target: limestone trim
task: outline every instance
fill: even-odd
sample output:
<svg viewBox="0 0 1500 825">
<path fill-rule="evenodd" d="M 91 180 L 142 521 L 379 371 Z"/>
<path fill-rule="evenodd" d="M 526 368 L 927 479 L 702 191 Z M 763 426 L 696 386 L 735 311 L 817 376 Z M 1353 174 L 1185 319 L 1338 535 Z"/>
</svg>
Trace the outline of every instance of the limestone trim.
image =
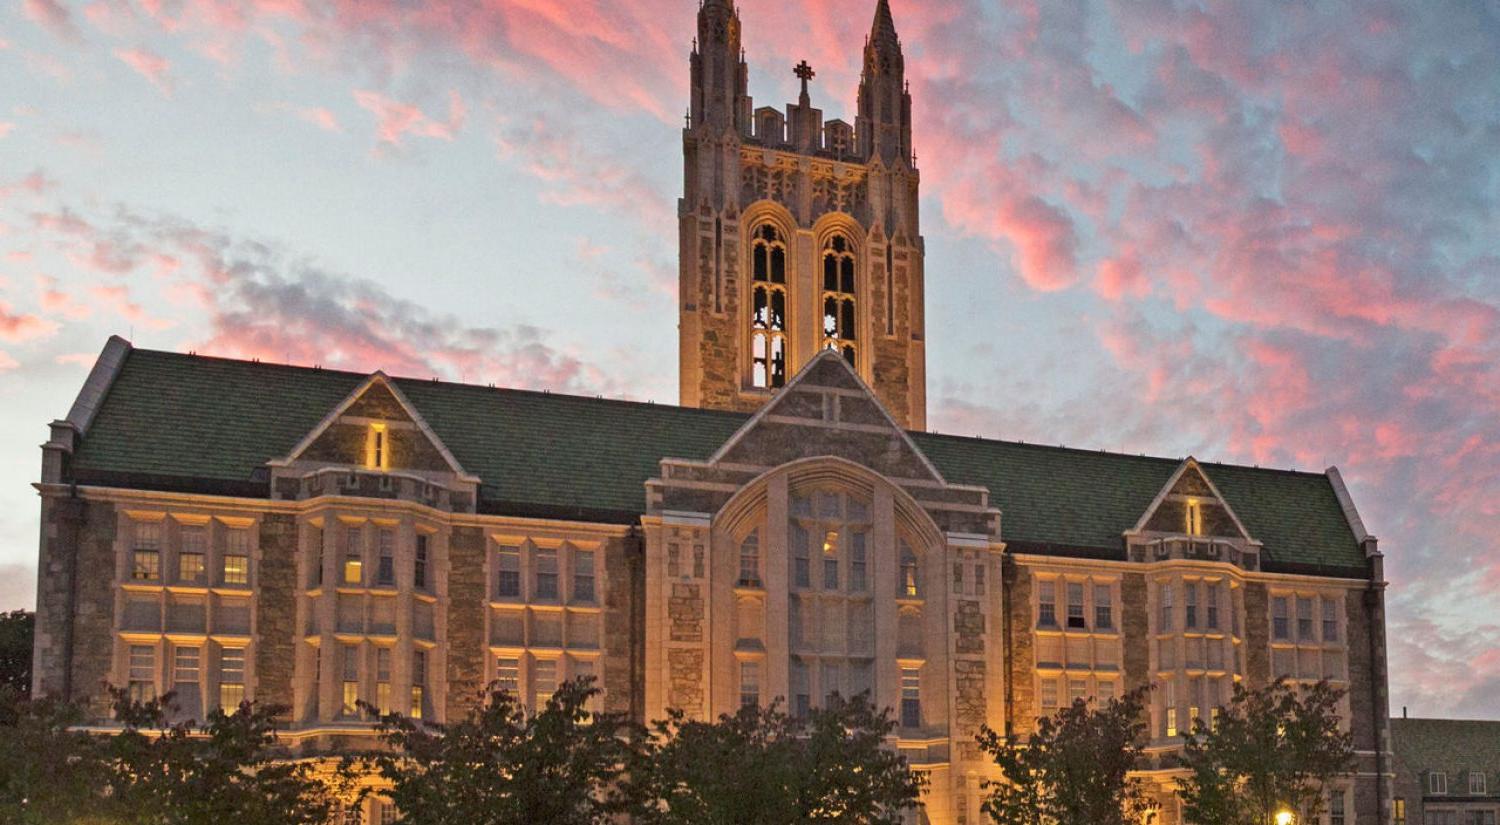
<svg viewBox="0 0 1500 825">
<path fill-rule="evenodd" d="M 1324 472 L 1331 484 L 1344 515 L 1358 543 L 1364 545 L 1376 537 L 1369 533 L 1357 509 L 1340 471 L 1336 466 L 1331 466 Z"/>
<path fill-rule="evenodd" d="M 216 517 L 225 510 L 250 512 L 255 516 L 266 514 L 303 514 L 330 508 L 378 512 L 381 519 L 393 519 L 396 514 L 418 516 L 447 525 L 488 529 L 510 529 L 532 532 L 552 530 L 576 535 L 582 532 L 605 538 L 616 538 L 629 535 L 634 527 L 630 525 L 603 524 L 595 522 L 451 512 L 408 501 L 330 495 L 300 500 L 278 500 L 89 486 L 78 486 L 77 491 L 81 498 L 124 505 L 136 502 L 155 510 L 183 507 L 200 507 L 209 509 Z M 72 487 L 60 484 L 33 484 L 34 488 L 46 497 L 65 498 L 71 494 Z"/>
<path fill-rule="evenodd" d="M 811 359 L 776 395 L 780 397 L 788 395 L 809 380 L 811 373 L 824 361 L 835 363 L 852 377 L 889 427 L 918 459 L 936 482 L 946 485 L 946 479 L 910 436 L 909 432 L 896 421 L 871 387 L 841 356 L 830 351 L 822 351 Z M 757 412 L 708 459 L 707 464 L 716 465 L 732 452 L 735 447 L 763 423 L 772 417 L 771 411 L 777 406 L 773 402 L 764 406 Z"/>
<path fill-rule="evenodd" d="M 285 458 L 269 461 L 268 465 L 274 467 L 289 467 L 351 408 L 372 388 L 380 386 L 391 393 L 419 431 L 429 440 L 455 475 L 463 482 L 474 484 L 480 483 L 480 479 L 466 471 L 416 408 L 394 382 L 382 371 L 377 371 L 364 381 L 341 402 L 292 449 Z"/>
<path fill-rule="evenodd" d="M 1112 568 L 1130 572 L 1147 573 L 1166 568 L 1185 571 L 1198 570 L 1234 575 L 1245 581 L 1276 585 L 1281 584 L 1295 588 L 1319 585 L 1340 586 L 1350 589 L 1365 589 L 1371 584 L 1368 579 L 1244 570 L 1224 562 L 1181 560 L 1169 560 L 1145 563 L 1104 559 L 1068 559 L 1037 554 L 1011 553 L 1011 557 L 1018 563 L 1040 570 L 1075 571 L 1082 566 L 1093 568 Z"/>
</svg>

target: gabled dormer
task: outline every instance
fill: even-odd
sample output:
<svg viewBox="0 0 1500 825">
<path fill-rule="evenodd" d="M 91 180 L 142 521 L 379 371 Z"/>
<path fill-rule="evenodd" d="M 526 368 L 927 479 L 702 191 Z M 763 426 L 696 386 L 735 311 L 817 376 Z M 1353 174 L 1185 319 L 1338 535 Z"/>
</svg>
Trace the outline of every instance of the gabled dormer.
<svg viewBox="0 0 1500 825">
<path fill-rule="evenodd" d="M 273 498 L 298 499 L 332 496 L 408 500 L 445 510 L 473 512 L 479 479 L 468 473 L 396 384 L 382 372 L 374 373 L 324 417 L 285 457 L 271 462 Z"/>
<path fill-rule="evenodd" d="M 1176 559 L 1231 563 L 1249 570 L 1258 569 L 1261 543 L 1254 539 L 1198 461 L 1190 456 L 1180 464 L 1132 529 L 1125 534 L 1132 561 L 1152 562 Z"/>
</svg>

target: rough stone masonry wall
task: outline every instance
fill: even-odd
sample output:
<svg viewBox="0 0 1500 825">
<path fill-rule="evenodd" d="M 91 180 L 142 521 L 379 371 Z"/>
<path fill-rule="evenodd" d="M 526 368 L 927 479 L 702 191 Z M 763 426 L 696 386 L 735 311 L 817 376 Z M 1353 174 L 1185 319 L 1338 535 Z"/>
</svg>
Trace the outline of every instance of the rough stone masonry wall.
<svg viewBox="0 0 1500 825">
<path fill-rule="evenodd" d="M 987 713 L 986 683 L 987 667 L 984 657 L 986 621 L 978 601 L 960 599 L 957 603 L 954 617 L 955 647 L 956 656 L 954 662 L 955 700 L 954 739 L 958 744 L 959 758 L 966 761 L 980 759 L 976 738 L 985 722 Z"/>
<path fill-rule="evenodd" d="M 644 597 L 643 556 L 639 536 L 633 536 L 607 541 L 603 549 L 605 567 L 603 683 L 605 712 L 628 713 L 640 722 L 644 708 L 644 699 L 639 668 L 642 663 L 644 630 L 637 618 Z"/>
<path fill-rule="evenodd" d="M 107 712 L 107 701 L 102 701 L 104 681 L 109 677 L 113 657 L 114 545 L 117 528 L 117 514 L 113 504 L 90 502 L 80 498 L 43 498 L 42 503 L 42 531 L 38 577 L 34 688 L 38 694 L 70 699 L 88 697 L 93 710 Z M 69 572 L 76 572 L 76 607 L 69 617 L 70 594 L 75 586 Z M 65 654 L 71 624 L 73 654 L 70 662 Z M 72 665 L 71 685 L 67 672 Z"/>
<path fill-rule="evenodd" d="M 1125 691 L 1131 691 L 1148 686 L 1151 682 L 1149 670 L 1149 647 L 1150 643 L 1147 584 L 1146 576 L 1141 573 L 1126 573 L 1122 578 L 1121 585 L 1123 652 L 1125 676 Z"/>
<path fill-rule="evenodd" d="M 448 546 L 448 617 L 446 638 L 443 642 L 447 660 L 447 719 L 451 721 L 463 717 L 478 704 L 484 685 L 484 652 L 487 648 L 484 637 L 485 583 L 485 539 L 482 529 L 475 527 L 455 527 L 450 535 Z"/>
<path fill-rule="evenodd" d="M 255 698 L 258 703 L 291 707 L 293 700 L 293 680 L 295 664 L 296 571 L 297 525 L 294 516 L 275 514 L 264 516 L 260 524 L 259 557 L 256 572 L 256 591 Z"/>
<path fill-rule="evenodd" d="M 1271 680 L 1269 625 L 1269 593 L 1266 585 L 1258 582 L 1247 582 L 1243 598 L 1245 611 L 1245 666 L 1246 688 L 1255 689 L 1268 685 Z"/>
<path fill-rule="evenodd" d="M 705 709 L 706 690 L 703 682 L 704 652 L 701 648 L 693 649 L 674 648 L 668 651 L 669 678 L 668 707 L 684 710 L 691 718 L 701 716 Z M 703 598 L 703 585 L 673 582 L 668 599 L 669 641 L 676 643 L 702 643 L 704 636 L 705 602 Z"/>
<path fill-rule="evenodd" d="M 698 357 L 700 404 L 703 408 L 746 411 L 752 411 L 760 406 L 760 399 L 742 397 L 739 325 L 741 318 L 738 274 L 739 250 L 739 220 L 726 214 L 722 219 L 722 312 L 717 311 L 714 290 L 715 275 L 714 216 L 700 217 L 694 220 L 698 228 L 696 236 L 697 285 L 695 309 L 700 330 Z"/>
<path fill-rule="evenodd" d="M 1003 579 L 1007 607 L 1006 630 L 1011 648 L 1008 678 L 1009 684 L 1008 720 L 1013 733 L 1023 735 L 1034 731 L 1037 712 L 1034 678 L 1034 648 L 1030 599 L 1033 580 L 1028 570 L 1007 558 Z"/>
<path fill-rule="evenodd" d="M 911 259 L 914 253 L 902 245 L 893 251 L 894 263 L 893 285 L 894 328 L 891 336 L 887 336 L 887 299 L 885 293 L 885 260 L 876 260 L 870 269 L 873 285 L 869 292 L 872 339 L 871 367 L 872 385 L 877 395 L 899 424 L 904 427 L 911 427 L 911 344 L 910 303 Z"/>
</svg>

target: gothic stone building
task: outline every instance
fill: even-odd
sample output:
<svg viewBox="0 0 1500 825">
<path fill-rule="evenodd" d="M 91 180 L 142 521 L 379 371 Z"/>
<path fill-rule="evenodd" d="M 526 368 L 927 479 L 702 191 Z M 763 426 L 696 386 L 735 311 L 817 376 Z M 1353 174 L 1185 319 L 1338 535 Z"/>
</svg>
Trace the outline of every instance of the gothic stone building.
<svg viewBox="0 0 1500 825">
<path fill-rule="evenodd" d="M 922 242 L 903 55 L 886 0 L 880 0 L 867 46 L 855 125 L 823 119 L 806 92 L 784 112 L 751 106 L 737 11 L 725 0 L 708 0 L 699 11 L 681 205 L 681 407 L 659 406 L 137 350 L 113 338 L 43 449 L 36 681 L 38 693 L 101 704 L 105 682 L 145 695 L 176 691 L 185 715 L 247 699 L 290 706 L 287 740 L 306 749 L 368 741 L 371 729 L 353 712 L 356 699 L 439 722 L 460 715 L 494 682 L 535 703 L 568 677 L 597 676 L 604 708 L 654 720 L 673 707 L 703 718 L 782 698 L 797 711 L 835 694 L 868 694 L 900 720 L 892 745 L 932 776 L 922 822 L 977 823 L 981 781 L 994 775 L 973 740 L 982 726 L 1025 734 L 1038 718 L 1078 698 L 1103 700 L 1151 684 L 1150 761 L 1141 774 L 1166 800 L 1165 823 L 1180 823 L 1170 758 L 1193 719 L 1210 717 L 1237 684 L 1330 679 L 1349 690 L 1343 708 L 1358 751 L 1358 769 L 1334 791 L 1324 825 L 1390 821 L 1382 560 L 1336 471 L 1309 474 L 933 435 L 926 428 Z"/>
</svg>

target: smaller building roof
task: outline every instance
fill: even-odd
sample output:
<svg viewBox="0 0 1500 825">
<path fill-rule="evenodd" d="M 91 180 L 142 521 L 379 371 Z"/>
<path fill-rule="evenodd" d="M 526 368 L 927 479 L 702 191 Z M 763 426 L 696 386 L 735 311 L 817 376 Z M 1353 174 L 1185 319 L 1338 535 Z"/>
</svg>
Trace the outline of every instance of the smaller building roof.
<svg viewBox="0 0 1500 825">
<path fill-rule="evenodd" d="M 1391 720 L 1392 747 L 1399 764 L 1406 772 L 1418 776 L 1436 771 L 1445 772 L 1450 778 L 1448 796 L 1467 796 L 1468 786 L 1461 783 L 1461 777 L 1471 772 L 1480 771 L 1486 774 L 1490 783 L 1500 784 L 1500 721 L 1400 718 Z M 1490 793 L 1500 793 L 1498 786 Z"/>
</svg>

